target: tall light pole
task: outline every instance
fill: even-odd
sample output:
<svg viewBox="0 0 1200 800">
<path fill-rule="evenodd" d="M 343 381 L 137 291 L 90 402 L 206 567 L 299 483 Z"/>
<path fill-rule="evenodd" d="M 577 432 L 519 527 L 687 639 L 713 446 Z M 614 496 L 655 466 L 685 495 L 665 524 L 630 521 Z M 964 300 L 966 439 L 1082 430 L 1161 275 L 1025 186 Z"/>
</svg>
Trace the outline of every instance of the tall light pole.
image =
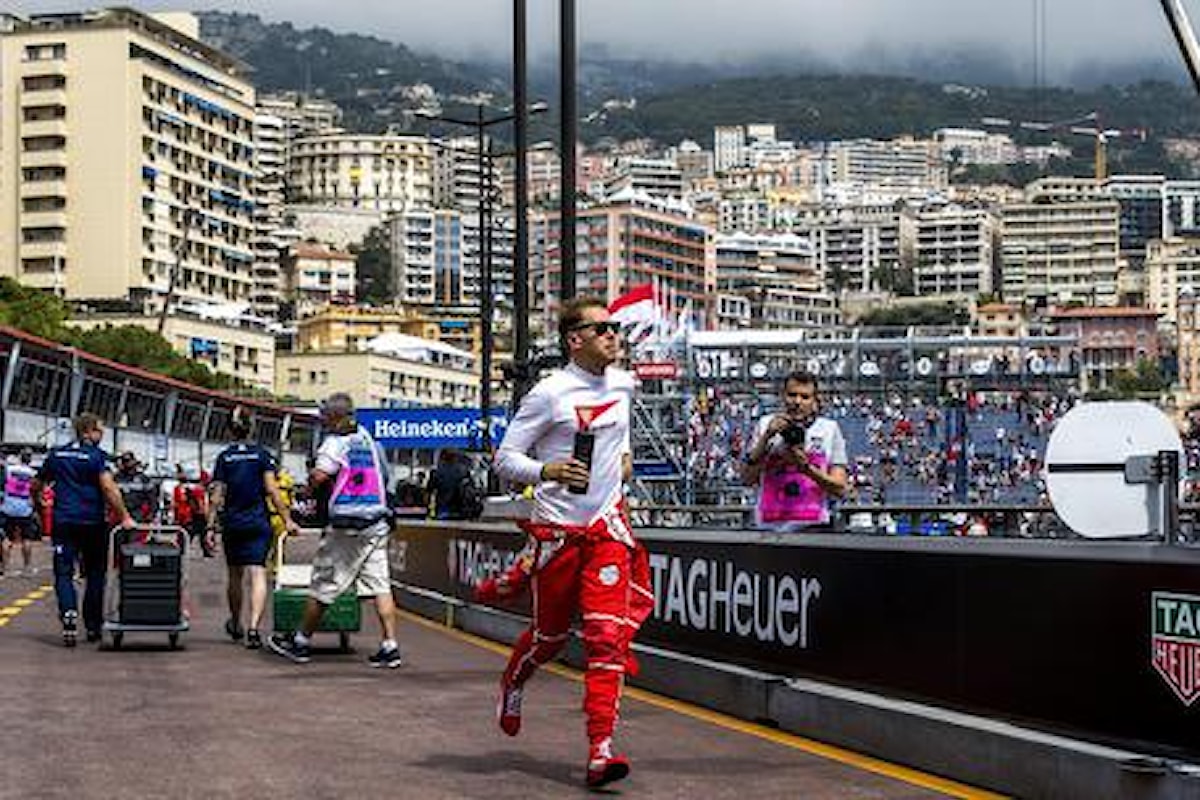
<svg viewBox="0 0 1200 800">
<path fill-rule="evenodd" d="M 491 414 L 492 406 L 491 385 L 494 342 L 494 294 L 492 288 L 492 248 L 491 139 L 484 136 L 483 107 L 477 106 L 479 130 L 477 162 L 479 170 L 479 210 L 480 262 L 478 291 L 480 300 L 481 328 L 481 427 L 482 449 L 490 453 L 492 449 L 491 432 Z"/>
<path fill-rule="evenodd" d="M 512 392 L 514 409 L 530 385 L 529 340 L 528 170 L 528 95 L 526 34 L 527 28 L 527 0 L 513 0 L 513 53 L 514 157 L 514 207 L 515 229 L 513 261 L 513 387 Z"/>
<path fill-rule="evenodd" d="M 576 292 L 576 168 L 578 135 L 576 78 L 577 68 L 576 45 L 576 19 L 575 0 L 560 0 L 560 121 L 562 170 L 560 188 L 560 303 L 572 298 Z"/>
<path fill-rule="evenodd" d="M 491 382 L 494 341 L 493 329 L 494 295 L 492 291 L 491 202 L 491 167 L 490 146 L 486 134 L 488 128 L 515 120 L 518 116 L 516 112 L 491 118 L 485 117 L 483 104 L 476 106 L 475 119 L 457 118 L 418 110 L 417 115 L 432 120 L 474 128 L 477 148 L 476 157 L 479 176 L 478 225 L 480 241 L 478 249 L 480 261 L 479 270 L 479 286 L 481 345 L 481 432 L 484 450 L 491 451 Z M 538 113 L 546 109 L 545 103 L 536 103 L 525 108 L 526 113 Z"/>
</svg>

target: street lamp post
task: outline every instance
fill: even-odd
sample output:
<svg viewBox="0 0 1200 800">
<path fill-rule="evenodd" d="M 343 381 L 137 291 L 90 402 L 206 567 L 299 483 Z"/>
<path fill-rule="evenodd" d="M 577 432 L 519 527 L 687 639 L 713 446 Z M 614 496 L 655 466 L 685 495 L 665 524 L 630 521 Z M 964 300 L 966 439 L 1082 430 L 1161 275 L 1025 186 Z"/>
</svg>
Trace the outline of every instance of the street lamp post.
<svg viewBox="0 0 1200 800">
<path fill-rule="evenodd" d="M 492 293 L 491 168 L 491 146 L 486 134 L 488 128 L 515 120 L 518 114 L 512 113 L 490 118 L 485 117 L 483 105 L 477 105 L 475 119 L 456 118 L 428 112 L 416 112 L 419 117 L 474 129 L 477 149 L 476 158 L 479 175 L 478 224 L 479 234 L 479 288 L 481 339 L 481 432 L 484 450 L 491 450 L 491 378 L 494 341 L 493 329 L 494 297 Z M 536 103 L 527 107 L 527 114 L 538 113 L 547 109 L 545 103 Z M 520 309 L 514 309 L 515 313 L 520 313 Z"/>
<path fill-rule="evenodd" d="M 527 0 L 513 0 L 513 103 L 515 116 L 513 130 L 514 158 L 514 202 L 515 234 L 513 258 L 513 373 L 514 377 L 513 394 L 514 405 L 520 400 L 529 384 L 529 265 L 528 242 L 528 131 L 527 28 Z"/>
<path fill-rule="evenodd" d="M 560 304 L 576 295 L 576 228 L 577 206 L 576 169 L 578 133 L 577 120 L 577 66 L 576 45 L 577 41 L 575 0 L 561 0 L 560 11 L 560 95 L 561 115 L 560 124 L 562 172 L 560 182 Z"/>
<path fill-rule="evenodd" d="M 481 425 L 482 445 L 485 452 L 490 452 L 492 448 L 491 435 L 491 384 L 494 341 L 494 296 L 492 288 L 492 251 L 491 140 L 482 135 L 483 112 L 481 105 L 478 110 L 480 136 L 478 141 L 479 191 L 479 227 L 480 245 L 479 293 L 481 320 Z"/>
</svg>

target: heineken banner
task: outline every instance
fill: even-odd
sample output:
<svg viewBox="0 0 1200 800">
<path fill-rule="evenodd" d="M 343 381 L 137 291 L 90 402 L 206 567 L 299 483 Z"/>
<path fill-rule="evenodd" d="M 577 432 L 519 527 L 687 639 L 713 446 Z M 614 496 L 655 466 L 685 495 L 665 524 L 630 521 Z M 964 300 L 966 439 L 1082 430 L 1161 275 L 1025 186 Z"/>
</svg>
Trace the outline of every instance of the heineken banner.
<svg viewBox="0 0 1200 800">
<path fill-rule="evenodd" d="M 401 409 L 360 409 L 355 413 L 358 420 L 382 447 L 393 449 L 436 449 L 449 448 L 482 450 L 482 420 L 478 409 L 444 408 L 405 408 Z M 508 424 L 505 409 L 493 409 L 489 422 L 489 432 L 493 447 L 499 443 Z"/>
<path fill-rule="evenodd" d="M 638 641 L 712 659 L 733 662 L 791 676 L 803 676 L 1018 721 L 1031 721 L 1084 738 L 1149 743 L 1165 752 L 1200 753 L 1200 552 L 1149 544 L 765 535 L 758 533 L 642 530 L 639 537 L 648 548 L 656 607 Z M 525 542 L 513 525 L 485 524 L 455 527 L 421 524 L 399 529 L 393 550 L 394 579 L 466 600 L 479 580 L 509 569 Z M 519 612 L 529 608 L 526 591 L 508 607 Z"/>
</svg>

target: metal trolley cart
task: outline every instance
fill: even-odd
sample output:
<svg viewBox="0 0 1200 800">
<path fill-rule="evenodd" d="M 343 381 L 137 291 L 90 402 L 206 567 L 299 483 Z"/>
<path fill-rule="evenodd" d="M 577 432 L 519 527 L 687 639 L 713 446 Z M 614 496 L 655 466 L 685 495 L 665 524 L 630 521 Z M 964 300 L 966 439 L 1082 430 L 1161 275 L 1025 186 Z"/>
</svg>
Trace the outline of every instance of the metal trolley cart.
<svg viewBox="0 0 1200 800">
<path fill-rule="evenodd" d="M 187 533 L 181 526 L 142 525 L 128 530 L 117 527 L 112 531 L 110 543 L 116 575 L 116 589 L 109 597 L 109 612 L 102 629 L 110 635 L 113 649 L 120 649 L 126 632 L 166 633 L 171 650 L 178 647 L 180 633 L 189 629 L 189 623 L 183 613 L 183 556 Z"/>
<path fill-rule="evenodd" d="M 289 538 L 285 535 L 276 540 L 275 555 L 275 586 L 272 605 L 273 629 L 279 633 L 293 633 L 299 626 L 307 599 L 312 570 L 311 564 L 287 564 L 285 558 L 286 544 Z M 317 631 L 338 633 L 340 650 L 348 653 L 350 649 L 350 634 L 361 631 L 361 607 L 356 590 L 353 586 L 337 598 L 326 610 Z"/>
</svg>

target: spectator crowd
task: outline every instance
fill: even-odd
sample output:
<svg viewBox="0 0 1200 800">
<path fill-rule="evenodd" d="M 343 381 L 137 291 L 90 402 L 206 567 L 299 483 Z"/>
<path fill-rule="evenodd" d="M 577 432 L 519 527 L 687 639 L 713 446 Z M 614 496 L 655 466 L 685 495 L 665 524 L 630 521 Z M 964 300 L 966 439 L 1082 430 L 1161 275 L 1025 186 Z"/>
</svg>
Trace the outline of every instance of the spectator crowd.
<svg viewBox="0 0 1200 800">
<path fill-rule="evenodd" d="M 946 400 L 910 395 L 828 394 L 822 412 L 839 423 L 845 436 L 849 460 L 849 504 L 921 505 L 965 503 L 986 504 L 1034 504 L 1044 497 L 1042 462 L 1046 444 L 1056 422 L 1076 404 L 1077 398 L 1046 392 L 971 392 L 961 399 Z M 773 411 L 774 397 L 727 393 L 719 388 L 708 388 L 693 401 L 687 421 L 685 467 L 701 492 L 720 497 L 740 490 L 740 468 L 750 442 L 756 420 Z"/>
</svg>

